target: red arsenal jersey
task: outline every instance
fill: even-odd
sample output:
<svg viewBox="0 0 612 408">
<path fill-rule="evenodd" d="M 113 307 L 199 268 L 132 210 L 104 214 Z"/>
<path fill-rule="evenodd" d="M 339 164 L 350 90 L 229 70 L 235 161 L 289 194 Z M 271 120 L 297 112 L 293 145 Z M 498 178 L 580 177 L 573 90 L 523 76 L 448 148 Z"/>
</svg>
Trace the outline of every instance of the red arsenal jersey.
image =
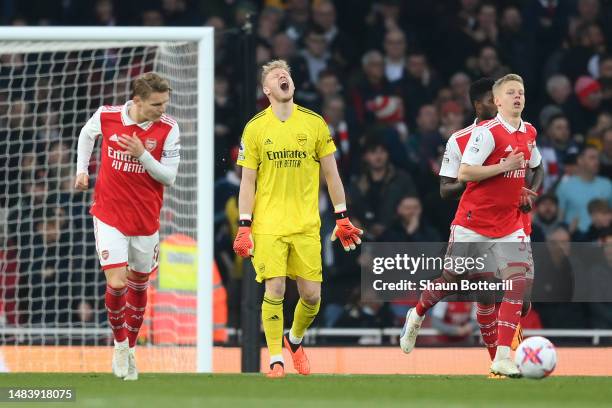
<svg viewBox="0 0 612 408">
<path fill-rule="evenodd" d="M 148 152 L 158 161 L 171 160 L 178 160 L 179 136 L 178 126 L 175 120 L 165 114 L 156 122 L 135 123 L 127 114 L 130 102 L 125 105 L 119 106 L 102 106 L 86 124 L 83 131 L 101 135 L 101 161 L 99 173 L 95 185 L 94 199 L 90 213 L 105 223 L 114 227 L 127 236 L 138 236 L 151 235 L 159 230 L 159 220 L 163 197 L 164 186 L 149 175 L 139 160 L 125 153 L 118 143 L 118 136 L 137 134 Z"/>
<path fill-rule="evenodd" d="M 498 114 L 496 118 L 489 121 L 482 122 L 473 131 L 464 151 L 461 162 L 470 165 L 492 165 L 502 162 L 515 148 L 524 153 L 526 162 L 523 168 L 501 174 L 479 182 L 468 183 L 467 187 L 461 198 L 460 203 L 453 224 L 462 226 L 485 236 L 493 238 L 499 238 L 510 234 L 524 226 L 522 214 L 518 209 L 521 191 L 525 184 L 525 176 L 527 165 L 532 169 L 540 165 L 541 157 L 536 146 L 536 140 L 537 132 L 531 124 L 521 121 L 519 128 L 515 129 Z"/>
</svg>

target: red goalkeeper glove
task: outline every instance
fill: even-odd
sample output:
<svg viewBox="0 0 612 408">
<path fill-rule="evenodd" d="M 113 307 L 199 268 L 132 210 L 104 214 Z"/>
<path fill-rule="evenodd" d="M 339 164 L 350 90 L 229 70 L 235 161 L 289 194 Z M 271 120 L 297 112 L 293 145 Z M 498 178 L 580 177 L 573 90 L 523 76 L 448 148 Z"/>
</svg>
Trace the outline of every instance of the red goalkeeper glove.
<svg viewBox="0 0 612 408">
<path fill-rule="evenodd" d="M 243 219 L 239 221 L 239 226 L 237 234 L 233 244 L 233 249 L 236 254 L 244 258 L 246 258 L 253 255 L 253 251 L 254 245 L 251 232 L 251 220 Z"/>
<path fill-rule="evenodd" d="M 361 244 L 360 236 L 364 234 L 361 229 L 355 227 L 350 221 L 346 210 L 335 213 L 336 217 L 336 225 L 331 236 L 331 241 L 339 239 L 345 251 L 355 250 L 357 245 Z"/>
</svg>

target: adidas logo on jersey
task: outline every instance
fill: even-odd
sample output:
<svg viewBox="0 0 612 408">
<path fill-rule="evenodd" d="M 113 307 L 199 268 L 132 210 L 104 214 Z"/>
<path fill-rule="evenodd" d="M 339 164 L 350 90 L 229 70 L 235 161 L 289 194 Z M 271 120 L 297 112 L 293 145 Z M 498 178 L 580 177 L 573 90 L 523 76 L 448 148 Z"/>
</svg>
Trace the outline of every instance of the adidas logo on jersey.
<svg viewBox="0 0 612 408">
<path fill-rule="evenodd" d="M 266 139 L 265 143 L 263 144 L 268 145 L 274 144 L 273 143 L 270 139 Z"/>
<path fill-rule="evenodd" d="M 109 141 L 116 142 L 120 141 L 119 140 L 118 136 L 115 134 L 114 134 L 109 137 Z"/>
<path fill-rule="evenodd" d="M 276 321 L 280 320 L 279 316 L 278 315 L 274 315 L 272 316 L 266 320 L 270 321 Z"/>
<path fill-rule="evenodd" d="M 512 152 L 513 150 L 512 146 L 510 145 L 509 144 L 505 150 L 505 152 Z"/>
</svg>

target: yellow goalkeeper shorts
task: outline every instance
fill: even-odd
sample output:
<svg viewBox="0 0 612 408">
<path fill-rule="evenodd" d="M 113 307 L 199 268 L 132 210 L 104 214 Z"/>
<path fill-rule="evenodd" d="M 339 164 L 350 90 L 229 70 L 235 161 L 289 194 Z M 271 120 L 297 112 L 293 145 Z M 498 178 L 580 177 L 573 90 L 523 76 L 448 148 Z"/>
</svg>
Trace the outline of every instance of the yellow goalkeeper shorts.
<svg viewBox="0 0 612 408">
<path fill-rule="evenodd" d="M 287 236 L 253 234 L 254 250 L 252 261 L 256 274 L 256 280 L 260 282 L 275 277 L 288 277 L 295 280 L 297 276 L 310 281 L 322 282 L 322 268 L 320 235 L 316 234 L 295 234 Z"/>
</svg>

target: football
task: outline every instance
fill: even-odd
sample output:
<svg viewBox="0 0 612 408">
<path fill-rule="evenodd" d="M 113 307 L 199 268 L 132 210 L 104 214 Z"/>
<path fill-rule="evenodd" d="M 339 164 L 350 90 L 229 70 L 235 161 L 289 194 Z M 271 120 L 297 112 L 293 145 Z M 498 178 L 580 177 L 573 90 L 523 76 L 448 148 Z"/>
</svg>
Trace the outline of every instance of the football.
<svg viewBox="0 0 612 408">
<path fill-rule="evenodd" d="M 520 344 L 515 353 L 515 362 L 521 372 L 523 377 L 537 379 L 543 378 L 549 376 L 555 369 L 557 361 L 556 351 L 554 345 L 546 338 L 539 336 L 534 336 L 526 339 Z"/>
</svg>

